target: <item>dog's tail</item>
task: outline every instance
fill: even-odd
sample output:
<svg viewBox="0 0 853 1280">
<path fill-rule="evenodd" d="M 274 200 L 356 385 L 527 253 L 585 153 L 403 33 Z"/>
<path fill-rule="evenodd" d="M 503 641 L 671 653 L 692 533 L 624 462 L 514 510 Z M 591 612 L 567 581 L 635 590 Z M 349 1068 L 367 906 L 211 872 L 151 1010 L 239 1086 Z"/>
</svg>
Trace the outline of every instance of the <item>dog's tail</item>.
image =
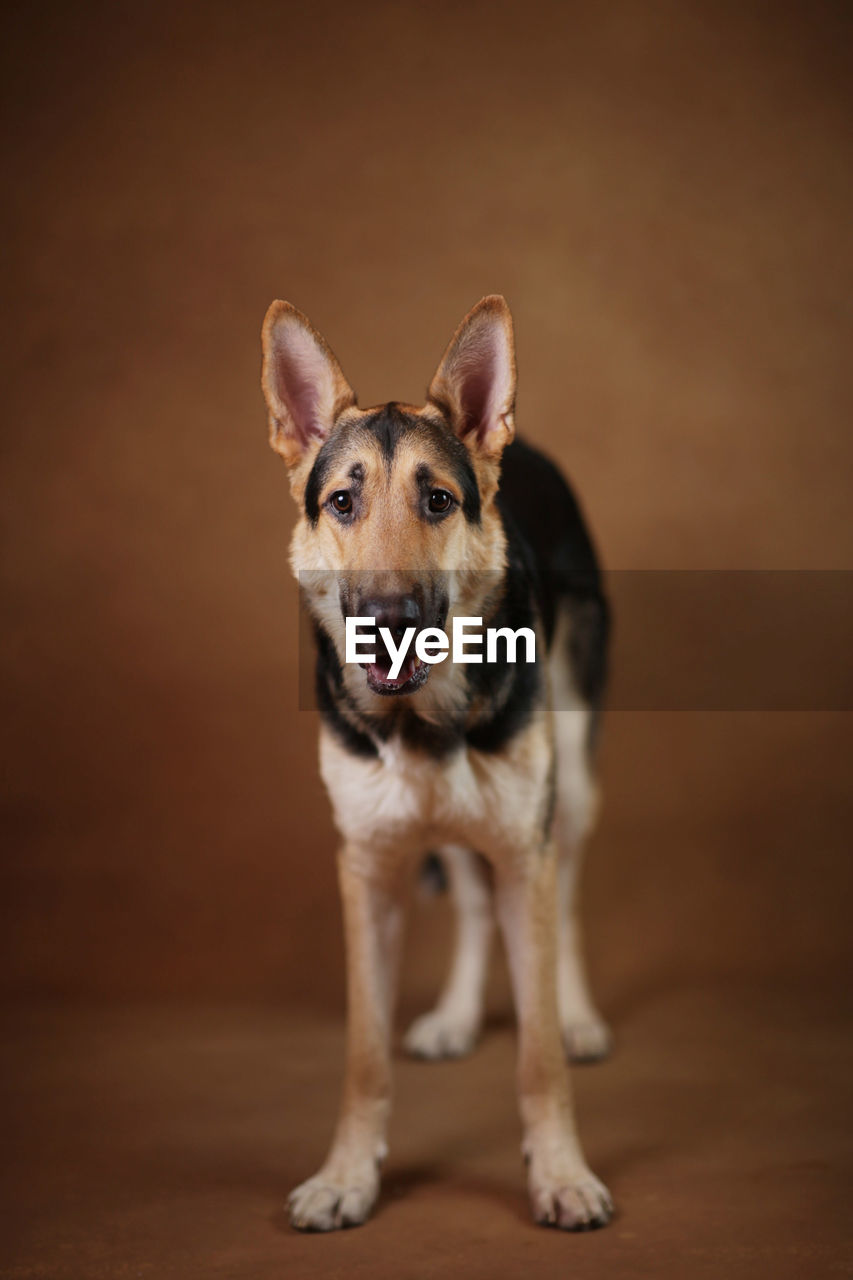
<svg viewBox="0 0 853 1280">
<path fill-rule="evenodd" d="M 438 896 L 448 890 L 448 879 L 445 866 L 439 854 L 430 851 L 424 858 L 419 868 L 417 884 L 420 891 L 426 897 Z"/>
</svg>

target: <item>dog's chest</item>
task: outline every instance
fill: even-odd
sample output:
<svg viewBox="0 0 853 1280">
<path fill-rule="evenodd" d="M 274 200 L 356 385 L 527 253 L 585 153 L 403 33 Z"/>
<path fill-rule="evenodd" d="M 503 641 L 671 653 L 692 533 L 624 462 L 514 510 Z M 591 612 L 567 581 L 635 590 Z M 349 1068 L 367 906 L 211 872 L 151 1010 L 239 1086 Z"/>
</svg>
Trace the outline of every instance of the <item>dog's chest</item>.
<svg viewBox="0 0 853 1280">
<path fill-rule="evenodd" d="M 321 735 L 321 772 L 329 792 L 337 825 L 345 839 L 362 844 L 398 849 L 401 854 L 416 853 L 443 843 L 459 843 L 496 853 L 529 846 L 539 825 L 550 773 L 550 745 L 544 732 L 527 733 L 508 754 L 492 755 L 464 749 L 438 761 L 397 741 L 383 745 L 379 760 L 365 760 L 348 753 L 329 732 Z"/>
</svg>

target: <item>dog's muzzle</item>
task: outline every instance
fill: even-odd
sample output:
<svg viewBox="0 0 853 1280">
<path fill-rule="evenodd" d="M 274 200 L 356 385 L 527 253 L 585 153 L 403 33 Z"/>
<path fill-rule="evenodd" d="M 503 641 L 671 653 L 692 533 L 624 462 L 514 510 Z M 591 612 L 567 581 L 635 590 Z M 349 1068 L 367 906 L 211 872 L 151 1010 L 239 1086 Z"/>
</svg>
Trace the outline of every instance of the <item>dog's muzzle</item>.
<svg viewBox="0 0 853 1280">
<path fill-rule="evenodd" d="M 359 664 L 366 670 L 368 686 L 376 693 L 387 696 L 414 692 L 424 684 L 429 674 L 429 665 L 420 661 L 415 651 L 415 640 L 425 624 L 422 605 L 414 593 L 367 598 L 358 605 L 359 616 L 373 617 L 376 629 L 375 662 Z M 381 629 L 386 629 L 390 634 L 396 647 L 400 645 L 407 631 L 414 628 L 396 676 L 390 674 L 394 659 L 381 635 Z"/>
</svg>

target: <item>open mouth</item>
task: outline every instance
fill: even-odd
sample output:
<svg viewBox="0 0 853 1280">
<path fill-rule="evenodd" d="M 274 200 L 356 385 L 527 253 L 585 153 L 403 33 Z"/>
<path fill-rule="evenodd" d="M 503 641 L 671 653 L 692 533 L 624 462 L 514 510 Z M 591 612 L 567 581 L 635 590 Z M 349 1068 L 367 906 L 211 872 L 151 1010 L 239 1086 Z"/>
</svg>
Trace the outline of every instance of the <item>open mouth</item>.
<svg viewBox="0 0 853 1280">
<path fill-rule="evenodd" d="M 392 663 L 390 657 L 383 656 L 382 660 L 368 664 L 361 664 L 366 670 L 367 684 L 372 691 L 384 696 L 412 693 L 424 685 L 429 676 L 430 668 L 429 664 L 423 663 L 413 651 L 404 660 L 398 672 L 393 678 L 390 673 Z"/>
</svg>

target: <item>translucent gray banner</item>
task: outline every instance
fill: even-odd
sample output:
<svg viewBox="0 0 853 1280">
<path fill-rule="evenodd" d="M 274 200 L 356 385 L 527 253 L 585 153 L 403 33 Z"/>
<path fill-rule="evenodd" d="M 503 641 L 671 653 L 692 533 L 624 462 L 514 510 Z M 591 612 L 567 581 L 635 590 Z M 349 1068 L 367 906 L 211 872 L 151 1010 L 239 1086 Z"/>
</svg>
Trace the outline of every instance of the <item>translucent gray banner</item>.
<svg viewBox="0 0 853 1280">
<path fill-rule="evenodd" d="M 615 710 L 800 711 L 853 711 L 853 570 L 610 571 L 602 580 L 611 618 L 606 706 Z M 306 592 L 300 591 L 300 708 L 316 708 L 314 630 L 305 604 Z M 478 597 L 493 602 L 500 583 L 500 575 L 480 575 Z M 589 601 L 590 583 L 572 583 L 574 601 Z M 336 575 L 328 573 L 327 597 L 339 601 L 339 587 Z M 465 590 L 450 591 L 457 598 L 471 599 L 471 575 L 466 575 Z M 316 591 L 317 574 L 310 579 Z"/>
</svg>

